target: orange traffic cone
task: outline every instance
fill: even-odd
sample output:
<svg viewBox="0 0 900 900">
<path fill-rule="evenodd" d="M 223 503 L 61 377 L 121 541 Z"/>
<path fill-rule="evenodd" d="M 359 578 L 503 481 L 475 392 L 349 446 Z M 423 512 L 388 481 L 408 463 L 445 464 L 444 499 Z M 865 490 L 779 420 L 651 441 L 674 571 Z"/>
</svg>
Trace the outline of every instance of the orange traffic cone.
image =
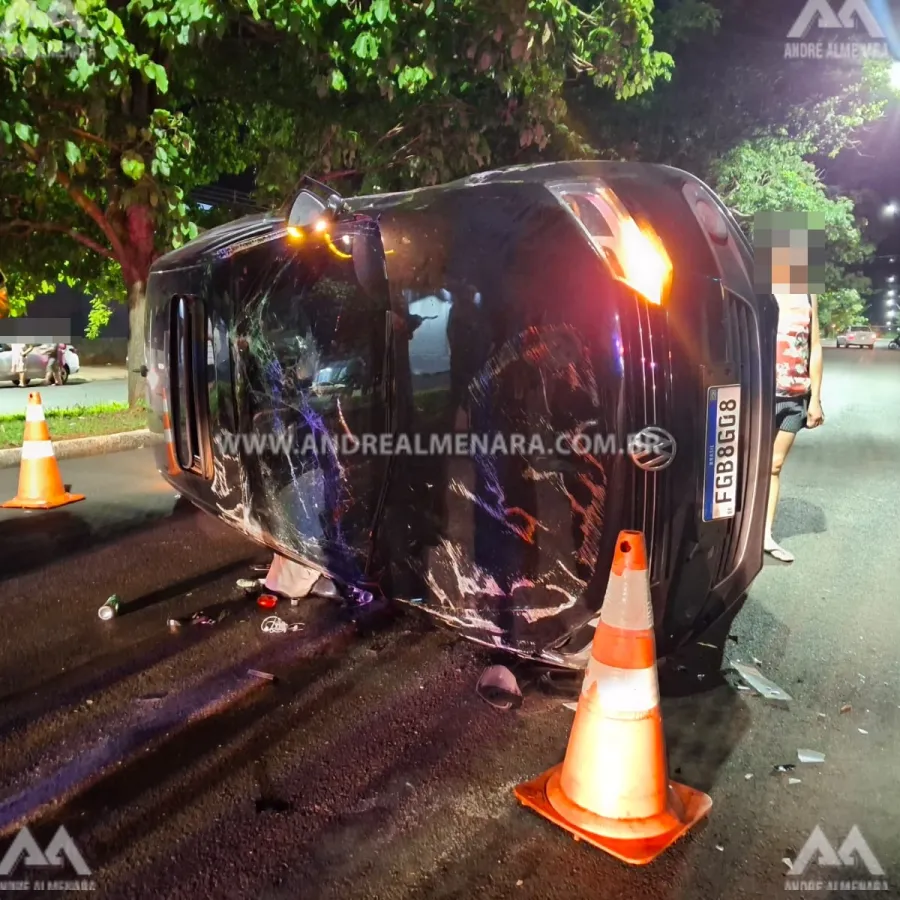
<svg viewBox="0 0 900 900">
<path fill-rule="evenodd" d="M 167 446 L 168 466 L 168 474 L 173 476 L 181 473 L 181 468 L 178 463 L 175 448 L 174 436 L 169 413 L 169 407 L 168 398 L 166 393 L 163 389 L 162 394 L 163 411 L 162 418 L 165 440 Z"/>
<path fill-rule="evenodd" d="M 1 505 L 5 508 L 40 509 L 55 508 L 85 499 L 84 495 L 75 495 L 67 492 L 63 483 L 46 422 L 39 393 L 33 391 L 29 395 L 21 456 L 18 495 L 13 499 Z"/>
<path fill-rule="evenodd" d="M 656 666 L 655 637 L 644 539 L 640 532 L 621 531 L 564 762 L 530 782 L 516 787 L 515 793 L 520 802 L 581 839 L 627 863 L 640 866 L 651 862 L 709 813 L 713 800 L 703 792 L 669 781 Z"/>
</svg>

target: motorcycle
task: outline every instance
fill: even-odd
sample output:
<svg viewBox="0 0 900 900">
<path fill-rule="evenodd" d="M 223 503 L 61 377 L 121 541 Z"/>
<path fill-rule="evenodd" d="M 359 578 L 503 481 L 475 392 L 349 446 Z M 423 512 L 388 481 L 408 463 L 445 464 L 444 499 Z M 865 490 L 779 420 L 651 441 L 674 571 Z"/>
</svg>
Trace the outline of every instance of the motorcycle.
<svg viewBox="0 0 900 900">
<path fill-rule="evenodd" d="M 888 344 L 888 348 L 892 350 L 900 350 L 900 334 Z"/>
</svg>

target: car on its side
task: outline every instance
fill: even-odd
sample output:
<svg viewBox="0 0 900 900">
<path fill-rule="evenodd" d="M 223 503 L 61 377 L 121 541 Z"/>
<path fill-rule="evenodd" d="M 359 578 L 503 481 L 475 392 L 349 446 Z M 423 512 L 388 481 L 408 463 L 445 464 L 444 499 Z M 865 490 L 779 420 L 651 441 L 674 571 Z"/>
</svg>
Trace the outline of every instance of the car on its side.
<svg viewBox="0 0 900 900">
<path fill-rule="evenodd" d="M 687 643 L 716 641 L 720 649 L 762 563 L 772 439 L 778 303 L 754 288 L 752 247 L 721 200 L 693 175 L 667 166 L 585 161 L 521 166 L 478 174 L 446 185 L 346 200 L 311 181 L 283 209 L 220 226 L 155 261 L 148 280 L 145 358 L 152 430 L 169 436 L 156 450 L 159 472 L 186 498 L 270 550 L 327 574 L 347 599 L 376 595 L 421 609 L 476 643 L 579 670 L 604 596 L 619 531 L 640 530 L 646 538 L 658 656 L 670 657 Z M 365 453 L 334 439 L 388 438 Z M 294 435 L 288 445 L 254 440 L 260 433 Z"/>
<path fill-rule="evenodd" d="M 836 343 L 837 348 L 847 349 L 851 347 L 866 348 L 871 350 L 875 349 L 877 338 L 876 332 L 867 325 L 857 325 L 849 328 L 837 336 Z"/>
</svg>

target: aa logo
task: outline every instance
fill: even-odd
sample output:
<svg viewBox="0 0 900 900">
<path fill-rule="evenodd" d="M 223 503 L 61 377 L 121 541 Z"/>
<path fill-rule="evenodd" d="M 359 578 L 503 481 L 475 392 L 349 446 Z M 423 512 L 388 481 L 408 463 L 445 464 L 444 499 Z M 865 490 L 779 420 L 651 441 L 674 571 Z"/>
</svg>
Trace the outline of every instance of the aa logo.
<svg viewBox="0 0 900 900">
<path fill-rule="evenodd" d="M 65 857 L 73 870 L 80 876 L 90 876 L 91 871 L 64 825 L 60 827 L 44 851 L 39 846 L 28 827 L 22 828 L 0 862 L 0 876 L 9 876 L 24 859 L 24 866 L 31 868 L 63 867 Z"/>
<path fill-rule="evenodd" d="M 808 0 L 788 34 L 789 39 L 804 39 L 813 28 L 831 32 L 864 29 L 871 40 L 886 42 L 895 57 L 900 58 L 900 35 L 891 10 L 889 0 L 845 0 L 837 7 L 837 0 Z"/>
<path fill-rule="evenodd" d="M 811 864 L 826 867 L 854 867 L 862 863 L 872 876 L 883 876 L 885 872 L 858 828 L 855 824 L 837 851 L 836 851 L 820 827 L 816 827 L 795 860 L 788 874 L 794 876 L 802 876 Z"/>
</svg>

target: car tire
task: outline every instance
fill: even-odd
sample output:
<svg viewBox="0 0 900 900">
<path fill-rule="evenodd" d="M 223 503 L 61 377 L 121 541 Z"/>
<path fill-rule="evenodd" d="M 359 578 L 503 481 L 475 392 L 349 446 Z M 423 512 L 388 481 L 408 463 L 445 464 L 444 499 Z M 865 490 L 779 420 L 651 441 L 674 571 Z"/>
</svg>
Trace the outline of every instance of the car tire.
<svg viewBox="0 0 900 900">
<path fill-rule="evenodd" d="M 67 364 L 63 366 L 62 377 L 62 381 L 64 385 L 68 382 L 70 375 L 70 370 Z"/>
</svg>

